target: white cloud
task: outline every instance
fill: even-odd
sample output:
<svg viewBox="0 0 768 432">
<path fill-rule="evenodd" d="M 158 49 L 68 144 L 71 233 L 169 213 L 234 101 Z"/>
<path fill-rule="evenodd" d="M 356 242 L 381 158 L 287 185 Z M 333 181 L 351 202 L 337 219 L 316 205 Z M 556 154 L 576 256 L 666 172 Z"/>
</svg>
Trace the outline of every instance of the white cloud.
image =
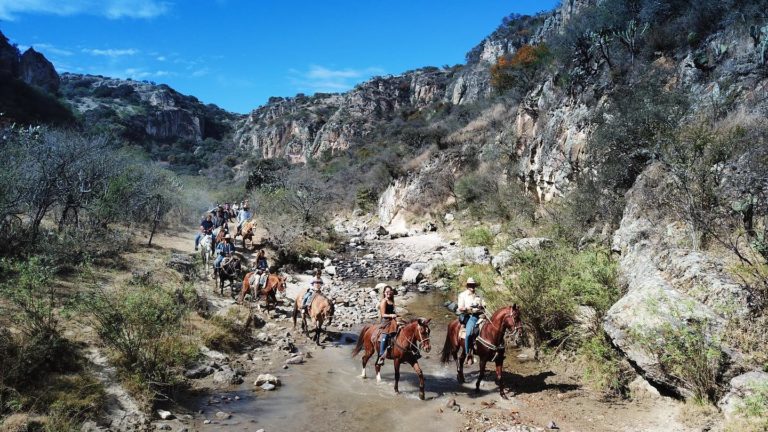
<svg viewBox="0 0 768 432">
<path fill-rule="evenodd" d="M 95 56 L 102 56 L 114 58 L 124 56 L 129 56 L 138 54 L 140 51 L 132 48 L 128 49 L 95 49 L 85 48 L 81 51 Z"/>
<path fill-rule="evenodd" d="M 170 7 L 170 2 L 159 0 L 0 0 L 0 20 L 14 21 L 18 15 L 39 13 L 66 16 L 84 14 L 102 16 L 110 19 L 131 18 L 153 18 L 167 12 Z"/>
<path fill-rule="evenodd" d="M 69 50 L 60 48 L 48 43 L 37 43 L 32 45 L 35 50 L 42 53 L 47 56 L 49 55 L 66 56 L 71 56 L 75 53 Z M 21 49 L 21 46 L 18 47 Z"/>
<path fill-rule="evenodd" d="M 289 69 L 289 79 L 299 92 L 342 92 L 351 89 L 356 84 L 372 76 L 384 74 L 384 70 L 378 67 L 370 67 L 362 69 L 354 69 L 350 68 L 338 69 L 334 69 L 318 65 L 310 65 L 307 71 L 301 71 L 294 69 Z"/>
</svg>

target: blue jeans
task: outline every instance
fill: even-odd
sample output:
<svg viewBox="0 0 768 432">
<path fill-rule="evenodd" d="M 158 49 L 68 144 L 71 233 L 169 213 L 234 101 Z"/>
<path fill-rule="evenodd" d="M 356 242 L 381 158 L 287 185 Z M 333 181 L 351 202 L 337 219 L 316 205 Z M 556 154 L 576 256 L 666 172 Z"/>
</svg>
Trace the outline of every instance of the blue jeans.
<svg viewBox="0 0 768 432">
<path fill-rule="evenodd" d="M 380 357 L 384 357 L 386 352 L 386 348 L 389 336 L 388 334 L 384 333 L 381 334 L 380 340 L 379 355 Z"/>
<path fill-rule="evenodd" d="M 218 255 L 214 261 L 214 268 L 218 269 L 221 267 L 221 263 L 225 257 L 222 255 Z"/>
<path fill-rule="evenodd" d="M 310 300 L 313 296 L 313 291 L 309 290 L 304 294 L 304 295 L 302 303 L 302 307 L 305 308 L 309 305 Z"/>
<path fill-rule="evenodd" d="M 478 318 L 476 315 L 470 315 L 466 322 L 466 326 L 465 349 L 465 354 L 469 354 L 469 349 L 471 345 L 470 341 L 473 339 L 472 335 L 474 328 L 477 324 Z"/>
</svg>

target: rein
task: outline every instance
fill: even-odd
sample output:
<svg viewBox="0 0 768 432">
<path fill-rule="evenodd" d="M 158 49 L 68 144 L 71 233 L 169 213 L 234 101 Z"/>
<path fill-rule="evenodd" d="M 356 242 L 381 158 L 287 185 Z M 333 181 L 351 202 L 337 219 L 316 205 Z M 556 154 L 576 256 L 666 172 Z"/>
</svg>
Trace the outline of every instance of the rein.
<svg viewBox="0 0 768 432">
<path fill-rule="evenodd" d="M 501 341 L 496 345 L 479 335 L 478 335 L 475 342 L 479 343 L 487 349 L 494 352 L 493 357 L 488 361 L 495 361 L 498 356 L 503 354 L 505 348 L 504 339 L 505 329 L 503 326 L 497 325 L 490 318 L 488 321 L 500 334 L 495 338 Z M 505 322 L 508 317 L 512 315 L 511 307 L 510 310 L 502 317 L 501 322 Z M 516 326 L 512 330 L 510 334 L 514 336 L 520 332 L 520 328 Z"/>
<path fill-rule="evenodd" d="M 405 353 L 409 353 L 417 358 L 420 357 L 421 345 L 425 342 L 429 341 L 431 339 L 428 337 L 424 339 L 421 327 L 423 326 L 416 322 L 418 334 L 418 340 L 416 341 L 408 339 L 408 346 L 404 347 L 397 342 L 397 337 L 393 343 L 394 346 L 399 349 Z"/>
</svg>

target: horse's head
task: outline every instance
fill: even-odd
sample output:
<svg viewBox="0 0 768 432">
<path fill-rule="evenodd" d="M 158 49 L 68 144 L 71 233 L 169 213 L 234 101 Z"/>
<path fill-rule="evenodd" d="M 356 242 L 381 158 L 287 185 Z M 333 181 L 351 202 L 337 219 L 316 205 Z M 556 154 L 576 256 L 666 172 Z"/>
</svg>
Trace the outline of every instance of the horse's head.
<svg viewBox="0 0 768 432">
<path fill-rule="evenodd" d="M 429 353 L 431 349 L 430 338 L 430 331 L 429 324 L 431 319 L 418 318 L 416 321 L 417 323 L 417 332 L 418 342 L 422 350 Z"/>
<path fill-rule="evenodd" d="M 278 282 L 277 286 L 277 290 L 282 293 L 285 293 L 287 285 L 287 276 L 283 275 L 279 275 L 281 276 L 277 276 Z"/>
<path fill-rule="evenodd" d="M 522 324 L 521 315 L 519 307 L 515 303 L 512 306 L 508 308 L 508 312 L 504 316 L 503 320 L 502 325 L 504 329 L 511 329 L 514 337 L 520 337 L 522 332 Z"/>
</svg>

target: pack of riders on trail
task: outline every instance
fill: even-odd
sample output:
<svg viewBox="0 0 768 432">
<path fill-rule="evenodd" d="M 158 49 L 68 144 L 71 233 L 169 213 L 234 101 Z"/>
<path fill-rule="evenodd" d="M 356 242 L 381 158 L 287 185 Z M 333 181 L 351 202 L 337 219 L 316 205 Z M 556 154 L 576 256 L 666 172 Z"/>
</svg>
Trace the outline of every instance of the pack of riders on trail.
<svg viewBox="0 0 768 432">
<path fill-rule="evenodd" d="M 442 358 L 444 364 L 451 356 L 457 361 L 458 382 L 464 382 L 463 364 L 473 364 L 475 355 L 480 359 L 481 377 L 487 361 L 496 363 L 498 380 L 500 384 L 504 347 L 503 337 L 506 329 L 519 336 L 522 327 L 519 308 L 515 305 L 502 308 L 491 316 L 486 316 L 486 302 L 476 293 L 477 283 L 471 276 L 466 282 L 465 290 L 458 295 L 457 302 L 458 319 L 450 323 Z M 401 322 L 395 308 L 395 288 L 385 285 L 378 307 L 380 321 L 378 325 L 365 326 L 353 354 L 360 352 L 365 345 L 366 352 L 363 359 L 363 377 L 367 360 L 375 351 L 377 355 L 375 362 L 377 373 L 387 358 L 393 359 L 397 378 L 400 362 L 404 361 L 413 365 L 420 378 L 420 397 L 423 397 L 423 376 L 418 365 L 419 349 L 429 346 L 429 320 L 418 319 L 407 323 Z M 230 260 L 236 261 L 234 236 L 243 236 L 244 247 L 246 235 L 252 235 L 253 225 L 249 203 L 245 201 L 237 205 L 218 205 L 203 216 L 195 241 L 195 251 L 202 243 L 203 251 L 215 254 L 214 273 L 223 276 L 222 267 Z M 297 313 L 301 312 L 302 319 L 311 316 L 317 323 L 316 341 L 324 318 L 329 324 L 333 317 L 333 303 L 320 293 L 324 283 L 318 270 L 305 292 L 295 299 L 294 327 Z M 254 261 L 254 267 L 243 282 L 243 288 L 237 301 L 241 305 L 248 290 L 256 299 L 262 291 L 274 294 L 275 289 L 285 291 L 285 277 L 270 276 L 265 250 L 260 250 Z M 316 309 L 313 300 L 317 297 L 324 301 L 325 316 L 323 311 L 310 312 L 310 308 Z M 229 223 L 234 221 L 238 224 L 234 235 L 230 231 Z M 481 330 L 485 323 L 491 324 L 486 330 Z M 504 396 L 503 386 L 499 384 L 500 393 Z M 401 339 L 410 344 L 405 346 Z"/>
</svg>

